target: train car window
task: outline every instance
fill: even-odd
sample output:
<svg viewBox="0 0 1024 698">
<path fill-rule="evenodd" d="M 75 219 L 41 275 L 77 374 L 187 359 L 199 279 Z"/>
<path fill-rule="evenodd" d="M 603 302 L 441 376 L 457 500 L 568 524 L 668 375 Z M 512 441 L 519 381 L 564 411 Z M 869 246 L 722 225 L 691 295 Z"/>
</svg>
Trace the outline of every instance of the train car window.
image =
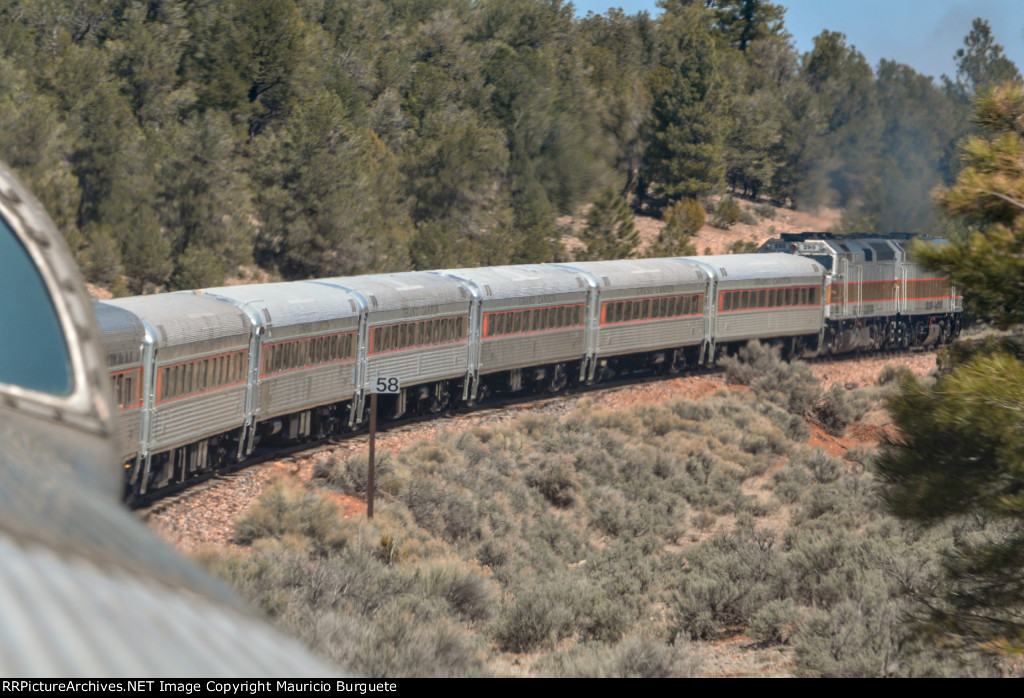
<svg viewBox="0 0 1024 698">
<path fill-rule="evenodd" d="M 820 305 L 820 289 L 816 287 L 810 288 L 810 305 Z"/>
<path fill-rule="evenodd" d="M 0 217 L 0 292 L 5 300 L 0 306 L 0 327 L 18 330 L 5 332 L 4 340 L 0 343 L 0 382 L 54 395 L 70 395 L 73 387 L 70 353 L 57 312 L 43 279 L 28 251 L 5 221 Z"/>
</svg>

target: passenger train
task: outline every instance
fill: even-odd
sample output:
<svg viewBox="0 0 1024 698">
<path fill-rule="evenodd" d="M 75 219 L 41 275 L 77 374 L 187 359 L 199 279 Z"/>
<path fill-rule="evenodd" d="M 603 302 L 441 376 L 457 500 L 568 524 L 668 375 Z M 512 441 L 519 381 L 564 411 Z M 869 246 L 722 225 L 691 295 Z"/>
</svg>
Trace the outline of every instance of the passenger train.
<svg viewBox="0 0 1024 698">
<path fill-rule="evenodd" d="M 131 501 L 247 457 L 258 444 L 272 440 L 299 441 L 354 429 L 367 420 L 368 396 L 378 376 L 398 381 L 399 392 L 381 399 L 385 417 L 439 412 L 457 404 L 470 405 L 498 392 L 553 391 L 639 370 L 674 372 L 711 363 L 752 339 L 777 343 L 792 357 L 938 344 L 959 334 L 962 298 L 946 279 L 921 269 L 908 255 L 910 234 L 841 236 L 801 232 L 770 241 L 757 254 L 524 265 L 400 273 L 215 288 L 97 302 L 95 307 L 120 417 L 120 454 L 126 469 L 126 497 Z"/>
</svg>

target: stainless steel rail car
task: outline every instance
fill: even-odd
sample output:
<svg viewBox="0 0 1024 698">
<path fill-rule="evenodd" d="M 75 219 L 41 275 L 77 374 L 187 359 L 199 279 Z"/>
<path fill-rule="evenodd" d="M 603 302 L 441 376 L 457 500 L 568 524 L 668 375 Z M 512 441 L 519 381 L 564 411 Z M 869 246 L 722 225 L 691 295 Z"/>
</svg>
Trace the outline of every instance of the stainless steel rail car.
<svg viewBox="0 0 1024 698">
<path fill-rule="evenodd" d="M 190 293 L 173 293 L 111 300 L 105 303 L 133 314 L 145 328 L 143 347 L 143 392 L 139 450 L 129 476 L 129 487 L 141 494 L 174 482 L 180 483 L 243 455 L 249 376 L 252 372 L 250 348 L 252 333 L 248 318 L 242 311 L 226 302 Z"/>
<path fill-rule="evenodd" d="M 686 365 L 693 366 L 703 363 L 709 341 L 705 319 L 708 274 L 697 265 L 680 258 L 584 262 L 560 266 L 580 272 L 592 279 L 588 333 L 588 380 L 601 380 L 621 371 L 660 365 L 669 370 L 679 370 Z"/>
<path fill-rule="evenodd" d="M 365 301 L 359 294 L 331 285 L 308 282 L 295 282 L 203 289 L 203 295 L 230 303 L 245 313 L 252 327 L 251 358 L 246 409 L 245 454 L 251 453 L 258 439 L 279 436 L 289 439 L 325 436 L 355 422 L 356 415 L 352 406 L 358 402 L 361 384 L 358 357 L 362 342 L 361 324 L 365 311 Z"/>
<path fill-rule="evenodd" d="M 722 255 L 686 258 L 708 271 L 711 281 L 709 292 L 708 333 L 713 352 L 730 351 L 738 345 L 753 339 L 783 339 L 788 345 L 789 352 L 794 355 L 802 354 L 805 348 L 817 348 L 822 327 L 824 268 L 814 260 L 785 254 L 754 254 L 750 255 Z"/>
<path fill-rule="evenodd" d="M 384 415 L 397 419 L 409 411 L 436 413 L 448 407 L 454 398 L 464 400 L 468 399 L 473 370 L 470 361 L 469 336 L 477 330 L 471 324 L 472 289 L 464 282 L 429 272 L 402 273 L 330 278 L 312 282 L 349 291 L 363 299 L 365 310 L 364 332 L 365 340 L 360 346 L 361 383 L 356 413 L 362 418 L 369 385 L 379 376 L 397 378 L 403 387 L 397 396 L 389 396 L 382 400 Z"/>
<path fill-rule="evenodd" d="M 491 392 L 515 392 L 529 386 L 558 390 L 564 387 L 571 377 L 582 376 L 587 345 L 587 312 L 592 282 L 585 274 L 555 265 L 523 265 L 468 269 L 457 269 L 435 272 L 465 282 L 473 291 L 473 299 L 470 344 L 470 362 L 472 377 L 470 400 L 485 398 Z"/>
<path fill-rule="evenodd" d="M 145 342 L 145 329 L 141 321 L 132 313 L 116 306 L 102 303 L 94 303 L 93 308 L 100 330 L 100 337 L 106 358 L 106 367 L 110 374 L 115 407 L 118 413 L 118 443 L 122 463 L 133 463 L 139 451 L 141 440 L 141 427 L 143 411 L 143 346 Z"/>
</svg>

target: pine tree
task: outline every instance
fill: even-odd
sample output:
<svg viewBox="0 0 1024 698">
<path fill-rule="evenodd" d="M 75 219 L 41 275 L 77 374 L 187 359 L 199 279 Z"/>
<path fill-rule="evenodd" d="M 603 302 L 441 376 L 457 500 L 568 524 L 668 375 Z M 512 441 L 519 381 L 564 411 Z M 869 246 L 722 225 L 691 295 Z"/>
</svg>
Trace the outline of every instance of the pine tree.
<svg viewBox="0 0 1024 698">
<path fill-rule="evenodd" d="M 648 177 L 653 186 L 652 197 L 664 204 L 674 198 L 703 196 L 721 184 L 725 172 L 724 143 L 726 128 L 726 87 L 718 65 L 717 51 L 709 28 L 710 14 L 691 5 L 678 14 L 666 13 L 660 26 L 665 54 L 660 67 L 653 71 L 649 79 L 650 90 L 653 96 L 651 138 L 647 153 Z"/>
<path fill-rule="evenodd" d="M 953 57 L 957 64 L 956 87 L 964 95 L 968 97 L 985 92 L 989 88 L 1008 81 L 1020 82 L 1021 78 L 1019 71 L 1013 62 L 1004 55 L 1002 46 L 994 41 L 988 21 L 977 17 L 972 24 L 972 28 L 964 40 L 964 47 L 957 50 Z"/>
<path fill-rule="evenodd" d="M 703 226 L 706 218 L 706 214 L 702 205 L 694 199 L 685 199 L 676 202 L 665 209 L 664 214 L 665 225 L 656 239 L 648 249 L 646 256 L 652 257 L 692 256 L 698 253 L 691 239 Z"/>
<path fill-rule="evenodd" d="M 930 388 L 911 381 L 890 405 L 898 432 L 888 443 L 878 465 L 885 499 L 896 515 L 926 523 L 965 516 L 987 522 L 983 533 L 956 538 L 946 558 L 946 584 L 926 600 L 933 610 L 931 627 L 945 635 L 945 642 L 960 642 L 990 650 L 1020 653 L 1024 648 L 1024 403 L 1024 349 L 1012 344 L 958 347 L 945 374 Z M 1024 101 L 1024 88 L 1011 82 L 986 95 L 978 103 L 977 117 L 983 132 L 964 145 L 965 167 L 955 185 L 937 196 L 948 214 L 966 217 L 975 227 L 970 235 L 942 248 L 917 247 L 917 255 L 932 267 L 949 273 L 954 284 L 972 297 L 974 310 L 1006 327 L 1024 321 Z"/>
<path fill-rule="evenodd" d="M 590 260 L 606 260 L 623 259 L 631 256 L 639 243 L 639 234 L 635 227 L 633 213 L 624 198 L 614 190 L 606 190 L 596 200 L 587 215 L 587 225 L 581 236 L 587 247 L 585 253 L 579 258 Z"/>
</svg>

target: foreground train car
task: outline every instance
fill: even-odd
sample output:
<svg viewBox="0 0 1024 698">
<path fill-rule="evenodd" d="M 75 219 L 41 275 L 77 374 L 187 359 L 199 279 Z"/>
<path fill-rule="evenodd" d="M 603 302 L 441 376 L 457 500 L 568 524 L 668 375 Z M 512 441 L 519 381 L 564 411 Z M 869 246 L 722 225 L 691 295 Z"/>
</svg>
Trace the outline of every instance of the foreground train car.
<svg viewBox="0 0 1024 698">
<path fill-rule="evenodd" d="M 111 304 L 99 305 L 95 318 L 76 266 L 61 236 L 42 208 L 4 164 L 0 163 L 0 291 L 9 302 L 0 305 L 0 324 L 6 335 L 0 347 L 0 599 L 0 674 L 4 679 L 71 678 L 325 677 L 337 671 L 276 632 L 227 589 L 173 551 L 118 502 L 123 490 L 118 456 L 137 458 L 144 415 L 164 416 L 151 403 L 149 413 L 142 409 L 146 371 L 155 368 L 145 325 L 136 312 L 148 316 L 167 296 L 128 311 Z"/>
<path fill-rule="evenodd" d="M 792 357 L 946 342 L 959 332 L 961 297 L 942 277 L 922 271 L 906 252 L 909 237 L 845 237 L 807 233 L 767 243 L 760 254 L 512 266 L 387 274 L 213 289 L 117 300 L 97 305 L 122 422 L 121 451 L 128 472 L 127 493 L 129 500 L 246 457 L 260 444 L 275 440 L 294 441 L 342 432 L 365 423 L 370 389 L 379 376 L 397 380 L 399 391 L 381 398 L 381 415 L 387 418 L 434 413 L 498 393 L 554 391 L 635 371 L 675 371 L 709 364 L 752 339 L 779 344 Z"/>
</svg>

